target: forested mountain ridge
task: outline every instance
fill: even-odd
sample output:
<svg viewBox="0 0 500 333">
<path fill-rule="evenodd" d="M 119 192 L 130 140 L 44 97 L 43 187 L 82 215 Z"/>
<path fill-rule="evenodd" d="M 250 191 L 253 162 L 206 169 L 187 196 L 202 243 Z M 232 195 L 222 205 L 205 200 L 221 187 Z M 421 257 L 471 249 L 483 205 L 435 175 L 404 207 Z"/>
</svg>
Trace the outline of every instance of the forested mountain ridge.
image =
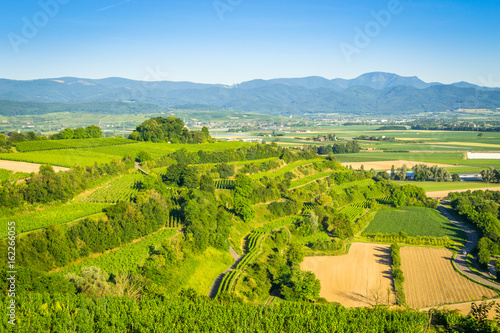
<svg viewBox="0 0 500 333">
<path fill-rule="evenodd" d="M 321 77 L 263 80 L 255 80 L 229 86 L 217 84 L 200 84 L 188 82 L 146 82 L 115 78 L 110 78 L 97 80 L 73 78 L 45 79 L 28 81 L 0 80 L 0 109 L 0 115 L 33 114 L 37 109 L 50 112 L 67 111 L 71 112 L 113 109 L 115 113 L 134 113 L 141 112 L 145 109 L 164 108 L 192 104 L 246 111 L 254 111 L 269 114 L 295 114 L 325 112 L 389 115 L 395 113 L 437 112 L 462 108 L 485 109 L 495 109 L 500 107 L 500 89 L 485 88 L 463 82 L 450 85 L 435 83 L 427 83 L 415 77 L 405 77 L 387 73 L 368 73 L 351 80 L 337 79 L 329 80 Z M 31 102 L 27 104 L 20 104 L 15 102 Z"/>
</svg>

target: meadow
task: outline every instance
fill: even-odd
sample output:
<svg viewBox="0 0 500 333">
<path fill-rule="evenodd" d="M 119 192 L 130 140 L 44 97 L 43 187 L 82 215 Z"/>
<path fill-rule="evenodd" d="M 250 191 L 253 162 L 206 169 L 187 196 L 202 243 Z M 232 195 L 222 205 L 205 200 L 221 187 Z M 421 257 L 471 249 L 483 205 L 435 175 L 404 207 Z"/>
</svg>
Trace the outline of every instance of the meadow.
<svg viewBox="0 0 500 333">
<path fill-rule="evenodd" d="M 493 189 L 500 190 L 500 185 L 496 184 L 489 184 L 482 182 L 468 182 L 470 181 L 456 182 L 449 181 L 443 182 L 438 182 L 426 181 L 422 182 L 408 181 L 393 181 L 399 185 L 405 185 L 409 184 L 411 185 L 415 185 L 422 188 L 427 192 L 454 190 L 480 189 Z"/>
<path fill-rule="evenodd" d="M 114 138 L 101 138 L 79 139 L 48 140 L 31 141 L 19 142 L 15 144 L 16 150 L 19 152 L 39 151 L 48 150 L 66 149 L 73 148 L 87 148 L 109 146 L 114 146 L 118 145 L 127 144 L 137 143 L 137 141 L 130 140 L 119 137 Z"/>
<path fill-rule="evenodd" d="M 459 241 L 467 238 L 464 232 L 453 224 L 436 210 L 428 208 L 416 207 L 404 207 L 399 209 L 382 209 L 377 212 L 374 218 L 364 231 L 364 233 L 377 233 L 388 234 L 404 232 L 409 236 L 428 236 L 439 237 L 448 236 L 450 239 Z"/>
</svg>

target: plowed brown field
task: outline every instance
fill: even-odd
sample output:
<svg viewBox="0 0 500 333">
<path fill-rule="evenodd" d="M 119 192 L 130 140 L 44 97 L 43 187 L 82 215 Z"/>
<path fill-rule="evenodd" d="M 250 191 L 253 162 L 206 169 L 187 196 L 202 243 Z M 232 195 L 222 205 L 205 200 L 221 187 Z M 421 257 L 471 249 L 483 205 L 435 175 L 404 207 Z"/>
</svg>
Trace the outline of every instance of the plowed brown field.
<svg viewBox="0 0 500 333">
<path fill-rule="evenodd" d="M 394 302 L 392 290 L 392 277 L 390 265 L 390 247 L 386 245 L 361 243 L 352 243 L 348 254 L 340 256 L 306 257 L 301 265 L 301 270 L 312 271 L 321 282 L 321 287 L 320 296 L 325 298 L 330 302 L 338 302 L 347 307 L 372 306 L 377 303 L 387 304 L 387 290 L 391 289 L 390 304 Z"/>
<path fill-rule="evenodd" d="M 445 249 L 428 248 L 418 247 L 403 247 L 401 250 L 401 266 L 405 279 L 403 286 L 406 297 L 407 304 L 413 308 L 419 308 L 433 306 L 437 306 L 442 304 L 463 302 L 475 300 L 480 300 L 483 296 L 492 297 L 497 296 L 496 292 L 473 282 L 462 276 L 454 270 L 451 260 L 452 258 L 452 253 Z"/>
</svg>

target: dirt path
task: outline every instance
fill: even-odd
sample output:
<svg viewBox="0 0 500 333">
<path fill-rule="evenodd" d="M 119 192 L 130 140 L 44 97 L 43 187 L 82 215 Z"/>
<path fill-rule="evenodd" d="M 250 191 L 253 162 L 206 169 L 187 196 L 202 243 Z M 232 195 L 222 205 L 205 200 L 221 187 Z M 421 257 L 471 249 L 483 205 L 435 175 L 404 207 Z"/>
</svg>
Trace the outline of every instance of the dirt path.
<svg viewBox="0 0 500 333">
<path fill-rule="evenodd" d="M 475 231 L 464 224 L 455 219 L 443 206 L 439 206 L 438 208 L 443 215 L 450 221 L 462 229 L 467 235 L 467 242 L 464 247 L 460 249 L 458 253 L 453 260 L 457 269 L 463 274 L 469 278 L 479 283 L 493 288 L 500 289 L 500 284 L 495 283 L 481 277 L 476 274 L 467 266 L 466 261 L 467 254 L 474 249 L 478 241 L 478 237 Z"/>
<path fill-rule="evenodd" d="M 140 163 L 139 162 L 135 162 L 135 168 L 139 171 L 146 175 L 149 175 L 149 173 L 141 168 L 140 165 Z"/>
<path fill-rule="evenodd" d="M 223 279 L 225 275 L 235 269 L 238 264 L 244 257 L 245 256 L 241 256 L 230 246 L 229 252 L 234 259 L 234 261 L 232 265 L 217 277 L 210 288 L 208 295 L 210 298 L 214 298 L 216 296 Z"/>
<path fill-rule="evenodd" d="M 454 304 L 449 304 L 437 307 L 439 309 L 441 309 L 458 310 L 461 314 L 465 316 L 469 314 L 471 309 L 471 305 L 474 303 L 480 302 L 479 300 L 475 302 L 456 303 Z M 488 319 L 492 320 L 495 319 L 495 312 L 493 307 L 489 312 L 488 315 Z M 424 311 L 428 311 L 436 307 L 426 307 L 428 308 L 422 308 L 418 310 Z M 498 303 L 498 300 L 488 300 L 487 303 L 496 302 Z"/>
<path fill-rule="evenodd" d="M 35 172 L 35 173 L 39 172 L 39 167 L 40 169 L 41 164 L 22 162 L 4 160 L 0 160 L 0 169 L 4 169 L 9 170 L 16 172 L 23 172 L 30 173 Z M 63 171 L 67 171 L 70 169 L 68 168 L 56 166 L 52 166 L 55 172 Z"/>
</svg>

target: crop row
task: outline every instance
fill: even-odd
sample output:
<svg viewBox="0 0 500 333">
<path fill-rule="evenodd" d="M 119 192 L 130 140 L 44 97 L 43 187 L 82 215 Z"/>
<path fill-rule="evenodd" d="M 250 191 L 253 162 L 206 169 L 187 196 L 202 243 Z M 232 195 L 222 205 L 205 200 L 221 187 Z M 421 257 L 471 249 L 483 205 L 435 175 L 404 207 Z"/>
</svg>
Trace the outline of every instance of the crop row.
<svg viewBox="0 0 500 333">
<path fill-rule="evenodd" d="M 302 215 L 310 215 L 313 209 L 314 209 L 314 205 L 311 203 L 305 203 L 304 202 L 303 207 Z"/>
<path fill-rule="evenodd" d="M 121 177 L 114 180 L 102 187 L 96 190 L 86 197 L 81 199 L 82 202 L 97 203 L 116 203 L 119 201 L 129 201 L 138 191 L 135 185 L 137 181 L 143 177 L 139 174 L 134 174 L 132 175 L 126 175 Z"/>
<path fill-rule="evenodd" d="M 357 202 L 351 205 L 354 207 L 365 208 L 365 209 L 370 207 L 370 201 L 366 200 L 365 201 Z"/>
<path fill-rule="evenodd" d="M 294 223 L 299 220 L 300 220 L 300 216 L 294 216 L 292 217 L 287 217 L 268 224 L 255 230 L 248 236 L 247 243 L 247 253 L 241 261 L 237 265 L 235 269 L 227 273 L 224 277 L 219 288 L 218 293 L 229 291 L 238 275 L 248 264 L 257 254 L 259 250 L 258 244 L 259 240 L 271 231 L 282 226 Z"/>
<path fill-rule="evenodd" d="M 365 212 L 365 209 L 361 207 L 356 207 L 351 205 L 351 206 L 346 207 L 341 210 L 341 213 L 346 214 L 350 221 L 354 221 L 361 215 Z"/>
<path fill-rule="evenodd" d="M 387 204 L 387 205 L 392 203 L 391 198 L 390 200 L 390 196 L 386 196 L 381 198 L 376 199 L 376 201 L 380 204 Z"/>
<path fill-rule="evenodd" d="M 97 257 L 87 259 L 78 264 L 68 268 L 61 273 L 65 274 L 69 272 L 80 273 L 82 267 L 98 266 L 107 272 L 116 275 L 125 272 L 132 272 L 136 270 L 138 266 L 141 266 L 148 257 L 150 253 L 150 248 L 155 247 L 174 235 L 178 232 L 176 229 L 161 229 L 155 233 L 147 236 L 136 242 L 129 243 L 120 247 L 116 250 L 108 253 L 104 253 Z"/>
<path fill-rule="evenodd" d="M 226 179 L 224 180 L 216 180 L 214 185 L 216 189 L 234 189 L 234 180 L 230 180 Z"/>
<path fill-rule="evenodd" d="M 52 140 L 31 141 L 19 142 L 15 144 L 17 151 L 22 152 L 65 149 L 85 148 L 89 148 L 120 145 L 136 143 L 135 141 L 126 139 L 124 138 L 118 137 L 116 138 L 103 138 L 81 139 Z"/>
<path fill-rule="evenodd" d="M 338 192 L 347 188 L 350 188 L 355 186 L 360 187 L 364 187 L 375 184 L 375 181 L 372 179 L 362 179 L 364 180 L 360 180 L 336 185 L 332 188 L 334 191 Z"/>
<path fill-rule="evenodd" d="M 101 212 L 106 205 L 101 204 L 77 203 L 75 204 L 68 204 L 56 207 L 19 215 L 11 216 L 0 219 L 0 224 L 6 226 L 8 222 L 12 221 L 16 223 L 16 231 L 18 234 L 42 228 L 48 227 L 49 225 L 66 223 L 83 217 Z M 3 228 L 2 238 L 6 237 L 7 228 Z"/>
</svg>

